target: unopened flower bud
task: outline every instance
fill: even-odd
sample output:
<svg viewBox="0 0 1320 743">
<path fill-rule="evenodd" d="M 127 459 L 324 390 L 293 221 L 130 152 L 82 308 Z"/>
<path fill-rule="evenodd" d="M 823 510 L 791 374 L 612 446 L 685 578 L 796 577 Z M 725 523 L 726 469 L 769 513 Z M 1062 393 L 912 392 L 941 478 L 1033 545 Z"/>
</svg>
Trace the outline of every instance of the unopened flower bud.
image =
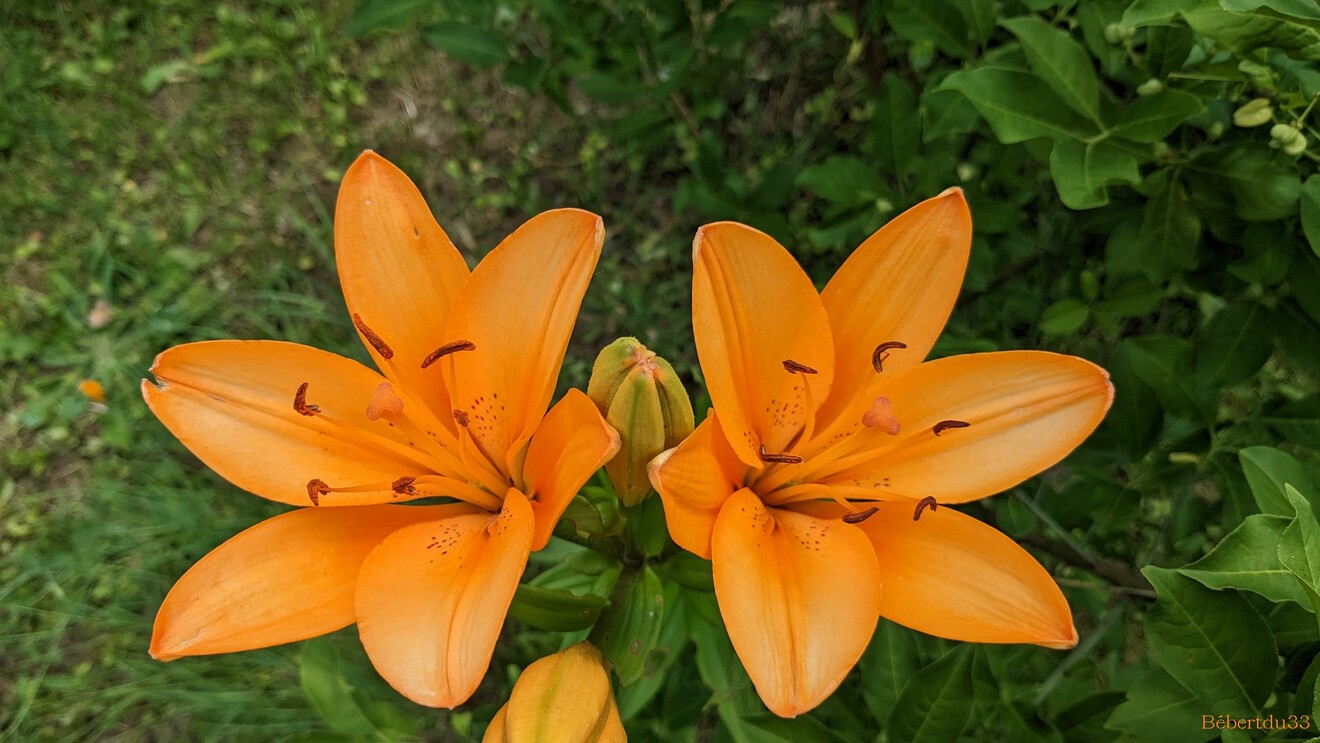
<svg viewBox="0 0 1320 743">
<path fill-rule="evenodd" d="M 1233 115 L 1233 123 L 1240 127 L 1254 127 L 1264 125 L 1273 119 L 1273 111 L 1271 103 L 1268 98 L 1256 98 L 1237 108 Z"/>
<path fill-rule="evenodd" d="M 1147 96 L 1162 92 L 1165 88 L 1164 83 L 1160 80 L 1155 78 L 1151 78 L 1141 84 L 1137 87 L 1136 91 L 1139 96 Z"/>
<path fill-rule="evenodd" d="M 1104 30 L 1104 36 L 1106 41 L 1110 44 L 1116 46 L 1121 45 L 1131 40 L 1135 34 L 1135 29 L 1120 23 L 1109 23 Z"/>
<path fill-rule="evenodd" d="M 1291 156 L 1297 156 L 1306 151 L 1308 145 L 1307 138 L 1299 132 L 1296 138 L 1289 142 L 1283 145 L 1282 149 L 1287 154 Z"/>
<path fill-rule="evenodd" d="M 1295 128 L 1289 125 L 1280 123 L 1273 126 L 1270 131 L 1271 138 L 1279 146 L 1287 146 L 1303 135 Z"/>
<path fill-rule="evenodd" d="M 650 490 L 646 467 L 649 461 L 666 449 L 676 446 L 694 429 L 694 416 L 688 395 L 672 366 L 633 338 L 620 338 L 603 349 L 596 359 L 588 388 L 588 394 L 620 435 L 622 442 L 619 452 L 605 467 L 618 495 L 625 505 L 632 506 L 641 501 Z"/>
<path fill-rule="evenodd" d="M 483 736 L 483 743 L 548 741 L 591 741 L 610 743 L 627 741 L 602 654 L 588 642 L 581 642 L 564 650 L 536 661 L 526 668 L 516 682 L 507 703 L 499 710 Z"/>
</svg>

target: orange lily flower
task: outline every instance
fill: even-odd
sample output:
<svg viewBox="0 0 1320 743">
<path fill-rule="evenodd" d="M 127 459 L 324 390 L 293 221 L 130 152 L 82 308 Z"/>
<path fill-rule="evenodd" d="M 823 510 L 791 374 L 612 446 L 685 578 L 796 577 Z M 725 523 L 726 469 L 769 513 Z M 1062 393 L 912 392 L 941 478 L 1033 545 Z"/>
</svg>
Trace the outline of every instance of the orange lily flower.
<svg viewBox="0 0 1320 743">
<path fill-rule="evenodd" d="M 693 325 L 697 351 L 714 409 L 689 439 L 653 460 L 648 472 L 663 501 L 670 533 L 680 546 L 712 561 L 715 590 L 733 644 L 766 706 L 781 717 L 810 711 L 832 693 L 862 654 L 880 616 L 930 634 L 965 641 L 1072 647 L 1077 638 L 1066 601 L 1044 567 L 1005 535 L 944 505 L 967 502 L 1010 488 L 1061 460 L 1097 427 L 1113 397 L 1105 370 L 1079 358 L 1031 351 L 970 354 L 922 363 L 951 312 L 968 261 L 972 221 L 960 189 L 952 189 L 905 212 L 864 242 L 820 293 L 787 251 L 766 234 L 729 221 L 704 226 L 694 241 Z"/>
<path fill-rule="evenodd" d="M 588 642 L 580 642 L 562 651 L 540 659 L 528 666 L 519 677 L 506 704 L 499 710 L 483 736 L 483 743 L 624 743 L 627 738 L 614 697 L 607 669 L 600 651 Z"/>
<path fill-rule="evenodd" d="M 155 415 L 202 461 L 235 485 L 262 497 L 303 508 L 263 521 L 227 541 L 191 568 L 170 591 L 156 618 L 150 652 L 162 660 L 264 647 L 310 638 L 356 623 L 363 644 L 377 671 L 398 691 L 420 704 L 451 708 L 471 696 L 485 672 L 530 551 L 543 548 L 565 507 L 593 472 L 613 456 L 620 442 L 586 395 L 575 389 L 549 408 L 562 357 L 604 238 L 599 216 L 564 208 L 540 214 L 514 231 L 471 272 L 411 181 L 388 161 L 368 150 L 345 173 L 335 212 L 335 247 L 340 280 L 356 328 L 381 373 L 329 352 L 278 341 L 215 341 L 182 345 L 161 353 L 152 369 L 158 383 L 142 382 L 143 395 Z M 444 505 L 404 506 L 399 502 L 435 496 L 454 500 Z"/>
</svg>

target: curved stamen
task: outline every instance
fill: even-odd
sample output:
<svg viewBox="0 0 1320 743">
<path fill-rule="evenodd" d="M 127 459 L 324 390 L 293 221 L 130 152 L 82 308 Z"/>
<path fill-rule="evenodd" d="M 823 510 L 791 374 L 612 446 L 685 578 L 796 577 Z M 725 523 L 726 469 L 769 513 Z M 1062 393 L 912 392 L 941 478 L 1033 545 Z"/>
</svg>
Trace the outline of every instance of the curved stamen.
<svg viewBox="0 0 1320 743">
<path fill-rule="evenodd" d="M 872 354 L 872 361 L 873 367 L 876 373 L 883 373 L 883 362 L 887 359 L 889 355 L 888 351 L 895 349 L 906 349 L 907 347 L 905 343 L 897 341 L 888 341 L 878 344 Z"/>
<path fill-rule="evenodd" d="M 310 417 L 317 415 L 321 411 L 320 406 L 313 404 L 309 405 L 306 401 L 307 392 L 309 387 L 309 382 L 302 382 L 295 393 L 293 404 L 293 409 L 302 415 Z"/>
<path fill-rule="evenodd" d="M 940 436 L 943 431 L 950 429 L 962 428 L 969 427 L 971 424 L 965 421 L 951 419 L 949 420 L 943 420 L 938 422 L 933 426 L 932 431 L 936 437 Z"/>
<path fill-rule="evenodd" d="M 913 520 L 918 522 L 925 508 L 929 508 L 933 512 L 938 509 L 938 503 L 934 497 L 927 496 L 917 503 L 914 511 Z"/>
<path fill-rule="evenodd" d="M 384 360 L 388 360 L 392 359 L 394 355 L 393 351 L 380 336 L 367 326 L 358 313 L 352 313 L 351 317 L 355 326 L 368 342 Z"/>
<path fill-rule="evenodd" d="M 307 484 L 306 488 L 308 496 L 314 507 L 319 505 L 319 498 L 323 495 L 328 494 L 331 490 L 326 483 L 318 479 L 312 479 Z"/>
<path fill-rule="evenodd" d="M 785 370 L 792 374 L 817 374 L 818 370 L 790 359 L 787 359 L 781 362 Z"/>
<path fill-rule="evenodd" d="M 421 363 L 421 368 L 426 369 L 440 359 L 455 352 L 476 350 L 476 343 L 466 340 L 457 340 L 443 345 L 433 351 L 425 357 Z"/>
<path fill-rule="evenodd" d="M 770 463 L 799 464 L 803 461 L 802 457 L 789 454 L 776 454 L 768 453 L 764 444 L 759 447 L 759 457 L 763 462 Z"/>
<path fill-rule="evenodd" d="M 842 521 L 849 524 L 858 524 L 863 522 L 875 514 L 879 510 L 877 506 L 873 506 L 864 510 L 847 514 L 842 517 Z"/>
</svg>

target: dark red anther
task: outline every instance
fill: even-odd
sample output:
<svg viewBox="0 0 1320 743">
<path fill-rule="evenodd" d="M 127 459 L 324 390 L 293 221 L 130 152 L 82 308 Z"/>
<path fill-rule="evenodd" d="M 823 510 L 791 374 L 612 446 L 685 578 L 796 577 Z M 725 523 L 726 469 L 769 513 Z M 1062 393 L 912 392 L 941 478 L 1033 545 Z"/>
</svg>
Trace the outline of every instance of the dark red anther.
<svg viewBox="0 0 1320 743">
<path fill-rule="evenodd" d="M 895 349 L 903 349 L 907 348 L 906 344 L 898 341 L 887 341 L 878 345 L 873 352 L 872 357 L 872 362 L 874 370 L 878 373 L 883 372 L 883 363 L 889 356 L 888 351 Z"/>
<path fill-rule="evenodd" d="M 313 404 L 309 405 L 306 401 L 306 397 L 309 386 L 309 382 L 303 382 L 296 391 L 293 403 L 294 410 L 305 416 L 314 416 L 320 412 L 320 406 Z"/>
<path fill-rule="evenodd" d="M 789 373 L 796 374 L 816 374 L 819 372 L 815 369 L 790 359 L 782 361 L 783 366 Z"/>
<path fill-rule="evenodd" d="M 913 517 L 913 521 L 918 521 L 926 508 L 928 508 L 933 512 L 938 509 L 938 504 L 935 498 L 929 496 L 920 500 L 916 505 Z"/>
<path fill-rule="evenodd" d="M 961 428 L 965 428 L 970 426 L 969 422 L 958 420 L 943 420 L 938 422 L 933 426 L 932 431 L 936 436 L 940 436 L 943 431 L 950 429 Z"/>
<path fill-rule="evenodd" d="M 456 352 L 477 350 L 474 342 L 466 340 L 458 340 L 443 345 L 432 352 L 422 361 L 421 368 L 424 370 L 441 358 L 445 356 Z"/>
<path fill-rule="evenodd" d="M 307 493 L 309 498 L 314 506 L 319 506 L 319 497 L 332 491 L 325 482 L 318 479 L 312 479 L 307 484 Z"/>
<path fill-rule="evenodd" d="M 768 453 L 765 446 L 761 445 L 759 449 L 759 456 L 761 461 L 769 463 L 800 464 L 803 460 L 802 457 L 788 454 L 774 454 Z"/>
<path fill-rule="evenodd" d="M 456 408 L 452 410 L 453 417 L 460 427 L 467 427 L 469 424 L 469 414 L 465 411 Z"/>
<path fill-rule="evenodd" d="M 392 359 L 394 355 L 393 350 L 385 343 L 383 339 L 367 326 L 358 313 L 352 313 L 352 320 L 355 326 L 368 342 L 384 360 L 388 360 Z"/>
<path fill-rule="evenodd" d="M 842 521 L 849 524 L 857 524 L 863 522 L 878 512 L 878 507 L 871 507 L 862 511 L 847 514 L 842 517 Z"/>
<path fill-rule="evenodd" d="M 417 478 L 410 476 L 404 476 L 392 482 L 391 487 L 392 491 L 398 495 L 414 495 L 416 491 L 412 484 Z"/>
</svg>

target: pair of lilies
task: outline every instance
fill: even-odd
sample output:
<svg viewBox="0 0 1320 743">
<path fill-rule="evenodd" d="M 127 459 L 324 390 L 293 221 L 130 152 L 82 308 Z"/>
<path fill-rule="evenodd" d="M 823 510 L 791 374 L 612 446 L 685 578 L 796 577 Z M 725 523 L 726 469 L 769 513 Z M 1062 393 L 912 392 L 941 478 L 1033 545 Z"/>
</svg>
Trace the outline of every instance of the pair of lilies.
<svg viewBox="0 0 1320 743">
<path fill-rule="evenodd" d="M 141 389 L 154 414 L 204 463 L 243 490 L 300 508 L 259 523 L 222 544 L 188 571 L 168 594 L 156 620 L 150 651 L 157 659 L 240 651 L 310 638 L 354 624 L 377 672 L 417 704 L 451 708 L 469 699 L 484 675 L 530 552 L 544 547 L 569 501 L 620 448 L 620 437 L 585 393 L 574 389 L 550 406 L 559 368 L 604 239 L 602 219 L 576 208 L 544 212 L 519 227 L 471 271 L 405 173 L 368 151 L 345 174 L 335 212 L 335 249 L 341 283 L 353 323 L 380 372 L 323 350 L 277 341 L 213 341 L 181 345 L 161 353 Z M 703 226 L 693 242 L 693 322 L 696 348 L 713 409 L 688 438 L 651 461 L 648 476 L 662 499 L 669 533 L 679 546 L 711 561 L 717 599 L 735 649 L 764 703 L 781 717 L 802 714 L 827 698 L 859 659 L 880 617 L 944 638 L 1069 648 L 1078 640 L 1066 600 L 1044 567 L 1005 535 L 947 506 L 1006 490 L 1061 460 L 1099 424 L 1113 397 L 1105 371 L 1076 357 L 1027 350 L 974 354 L 923 362 L 952 310 L 972 243 L 970 215 L 960 190 L 951 189 L 903 213 L 863 243 L 820 293 L 785 248 L 757 230 L 730 221 Z M 422 497 L 451 499 L 443 505 L 400 505 Z"/>
</svg>

